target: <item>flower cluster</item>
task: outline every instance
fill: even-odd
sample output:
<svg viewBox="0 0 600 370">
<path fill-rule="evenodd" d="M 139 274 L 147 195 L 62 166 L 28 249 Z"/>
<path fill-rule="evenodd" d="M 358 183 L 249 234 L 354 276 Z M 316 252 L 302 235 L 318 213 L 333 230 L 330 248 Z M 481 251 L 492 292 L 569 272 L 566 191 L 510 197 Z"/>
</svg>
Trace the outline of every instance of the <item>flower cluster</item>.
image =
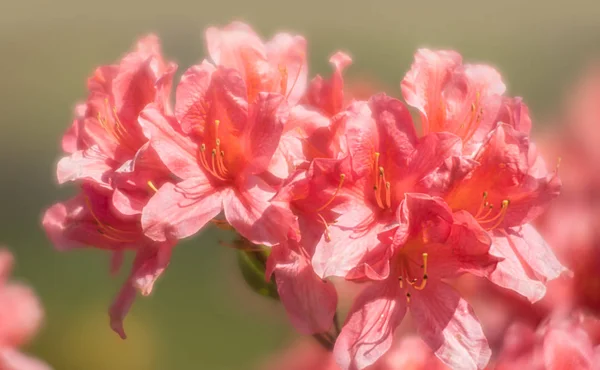
<svg viewBox="0 0 600 370">
<path fill-rule="evenodd" d="M 28 287 L 22 284 L 13 282 L 7 282 L 14 262 L 12 254 L 1 247 L 0 252 L 0 369 L 13 370 L 50 370 L 49 366 L 38 360 L 22 353 L 17 350 L 28 343 L 40 327 L 44 315 L 42 308 L 35 293 Z"/>
<path fill-rule="evenodd" d="M 110 310 L 112 328 L 124 338 L 123 320 L 138 290 L 146 296 L 169 263 L 172 250 L 179 240 L 192 236 L 211 222 L 234 230 L 247 242 L 269 251 L 264 273 L 276 281 L 278 294 L 294 326 L 303 334 L 329 333 L 336 320 L 337 292 L 330 278 L 337 277 L 364 286 L 354 302 L 341 329 L 332 340 L 334 358 L 341 369 L 366 369 L 392 348 L 393 333 L 409 311 L 421 337 L 443 363 L 454 369 L 483 369 L 491 353 L 481 327 L 470 305 L 450 284 L 464 273 L 481 277 L 502 288 L 511 289 L 533 302 L 544 297 L 546 283 L 566 271 L 531 223 L 559 193 L 561 184 L 554 166 L 547 166 L 530 139 L 531 121 L 527 107 L 520 98 L 505 96 L 505 86 L 497 70 L 487 65 L 464 64 L 458 52 L 420 49 L 400 85 L 403 101 L 380 92 L 364 99 L 345 87 L 343 73 L 352 58 L 340 51 L 331 56 L 332 76 L 308 78 L 305 38 L 280 32 L 266 43 L 246 24 L 233 23 L 225 27 L 206 30 L 206 43 L 210 59 L 186 69 L 176 86 L 173 106 L 169 95 L 176 66 L 163 58 L 156 36 L 147 36 L 117 64 L 99 67 L 88 81 L 88 101 L 76 107 L 74 122 L 62 139 L 64 157 L 58 162 L 58 181 L 79 184 L 78 195 L 47 210 L 42 221 L 50 240 L 61 250 L 90 246 L 111 251 L 114 271 L 120 267 L 125 250 L 136 254 L 129 277 Z M 409 106 L 420 115 L 420 128 L 414 123 Z"/>
</svg>

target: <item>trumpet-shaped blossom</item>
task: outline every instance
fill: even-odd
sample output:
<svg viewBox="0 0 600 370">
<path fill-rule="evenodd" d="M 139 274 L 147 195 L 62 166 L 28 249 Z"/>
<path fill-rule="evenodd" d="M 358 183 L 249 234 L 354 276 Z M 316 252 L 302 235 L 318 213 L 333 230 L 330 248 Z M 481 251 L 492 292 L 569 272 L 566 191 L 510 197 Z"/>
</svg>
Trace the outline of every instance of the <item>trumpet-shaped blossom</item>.
<svg viewBox="0 0 600 370">
<path fill-rule="evenodd" d="M 191 236 L 222 211 L 227 221 L 243 236 L 256 244 L 273 245 L 286 238 L 287 230 L 293 221 L 293 216 L 279 213 L 268 203 L 275 194 L 275 188 L 268 183 L 271 177 L 267 169 L 278 144 L 285 123 L 289 115 L 288 106 L 283 95 L 272 93 L 260 93 L 249 102 L 245 82 L 237 70 L 220 67 L 216 68 L 206 61 L 189 69 L 183 76 L 177 88 L 176 116 L 178 121 L 169 122 L 170 118 L 164 115 L 154 107 L 148 107 L 143 113 L 140 121 L 152 137 L 151 146 L 169 170 L 182 181 L 177 184 L 165 183 L 143 210 L 142 225 L 147 235 L 154 240 L 163 241 Z"/>
<path fill-rule="evenodd" d="M 44 314 L 40 303 L 34 292 L 27 286 L 17 283 L 7 281 L 13 265 L 13 256 L 5 249 L 0 249 L 0 369 L 15 370 L 50 370 L 49 366 L 38 360 L 30 357 L 18 351 L 18 349 L 29 342 L 36 333 L 41 325 Z"/>
<path fill-rule="evenodd" d="M 345 118 L 345 141 L 347 156 L 346 161 L 339 165 L 332 165 L 329 176 L 320 176 L 315 180 L 323 183 L 322 189 L 335 189 L 329 201 L 320 206 L 318 214 L 326 229 L 316 247 L 313 263 L 315 270 L 321 276 L 347 276 L 377 243 L 379 233 L 395 220 L 396 210 L 406 192 L 417 191 L 425 186 L 436 187 L 435 180 L 426 185 L 422 180 L 441 166 L 447 158 L 460 153 L 460 139 L 452 134 L 434 133 L 421 139 L 417 138 L 412 120 L 407 109 L 400 101 L 381 94 L 373 97 L 368 102 L 357 102 L 350 107 Z"/>
<path fill-rule="evenodd" d="M 453 369 L 484 369 L 491 354 L 479 323 L 468 303 L 445 281 L 465 273 L 470 273 L 481 276 L 494 268 L 498 260 L 489 254 L 490 239 L 488 235 L 467 212 L 461 211 L 455 213 L 439 198 L 417 193 L 408 193 L 398 209 L 398 226 L 379 234 L 380 241 L 362 263 L 364 273 L 361 278 L 373 281 L 355 300 L 334 349 L 336 360 L 342 369 L 365 369 L 390 349 L 395 330 L 409 310 L 421 337 L 431 348 L 439 359 Z"/>
<path fill-rule="evenodd" d="M 78 105 L 74 122 L 63 138 L 63 150 L 68 154 L 58 162 L 57 175 L 59 183 L 78 180 L 92 181 L 100 185 L 114 190 L 113 202 L 117 210 L 126 215 L 139 214 L 143 206 L 159 185 L 169 180 L 168 174 L 155 154 L 148 150 L 147 139 L 138 121 L 139 112 L 149 103 L 155 103 L 162 111 L 171 112 L 169 98 L 172 76 L 178 66 L 163 59 L 157 37 L 151 35 L 139 40 L 136 50 L 126 55 L 118 64 L 99 67 L 88 81 L 89 94 L 86 103 Z"/>
<path fill-rule="evenodd" d="M 519 98 L 508 98 L 503 96 L 506 88 L 499 73 L 491 66 L 475 64 L 462 64 L 462 56 L 455 51 L 419 49 L 415 55 L 415 60 L 410 70 L 401 83 L 402 93 L 407 103 L 420 111 L 424 134 L 432 132 L 452 132 L 463 139 L 465 153 L 472 154 L 490 131 L 500 122 L 511 125 L 517 130 L 528 133 L 531 127 L 527 108 Z"/>
<path fill-rule="evenodd" d="M 111 203 L 111 191 L 85 183 L 82 188 L 80 193 L 65 202 L 55 204 L 45 212 L 42 223 L 49 238 L 59 251 L 90 246 L 112 252 L 111 270 L 115 272 L 119 269 L 125 252 L 134 251 L 136 256 L 129 276 L 110 309 L 111 326 L 121 337 L 125 338 L 125 333 L 123 327 L 123 320 L 132 305 L 138 289 L 143 295 L 150 295 L 155 282 L 169 264 L 173 243 L 167 242 L 157 243 L 146 237 L 142 230 L 139 216 L 124 216 L 115 210 Z"/>
<path fill-rule="evenodd" d="M 503 259 L 489 277 L 496 284 L 516 291 L 533 301 L 539 300 L 545 293 L 545 282 L 556 278 L 566 270 L 559 262 L 550 248 L 536 230 L 529 223 L 543 212 L 551 200 L 559 194 L 561 184 L 556 172 L 548 173 L 545 164 L 533 144 L 529 142 L 528 136 L 505 124 L 499 124 L 488 136 L 473 158 L 476 164 L 472 170 L 455 182 L 444 197 L 453 210 L 464 210 L 470 213 L 484 229 L 489 232 L 493 240 L 491 253 Z"/>
<path fill-rule="evenodd" d="M 306 41 L 303 37 L 284 33 L 277 33 L 270 42 L 264 43 L 251 27 L 241 22 L 234 22 L 222 28 L 211 27 L 207 29 L 205 36 L 209 56 L 216 65 L 237 70 L 245 82 L 247 100 L 252 103 L 261 92 L 275 93 L 285 96 L 291 105 L 295 105 L 303 95 L 306 89 L 308 69 L 306 59 Z"/>
</svg>

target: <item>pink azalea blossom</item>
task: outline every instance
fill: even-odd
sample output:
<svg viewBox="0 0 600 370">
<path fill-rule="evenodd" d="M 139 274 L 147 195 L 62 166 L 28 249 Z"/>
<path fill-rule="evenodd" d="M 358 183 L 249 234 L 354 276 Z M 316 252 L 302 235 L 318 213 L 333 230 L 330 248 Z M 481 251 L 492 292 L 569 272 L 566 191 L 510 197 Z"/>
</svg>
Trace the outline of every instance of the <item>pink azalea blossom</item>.
<svg viewBox="0 0 600 370">
<path fill-rule="evenodd" d="M 154 103 L 164 112 L 171 112 L 169 98 L 172 76 L 177 66 L 173 63 L 164 61 L 161 53 L 158 37 L 151 35 L 140 40 L 135 50 L 124 57 L 118 64 L 102 66 L 98 68 L 88 81 L 89 94 L 86 103 L 78 105 L 76 109 L 76 117 L 73 124 L 63 137 L 63 150 L 68 154 L 59 161 L 57 168 L 57 175 L 59 183 L 78 180 L 92 181 L 104 187 L 114 189 L 113 200 L 116 209 L 125 215 L 139 214 L 156 187 L 169 180 L 168 173 L 154 153 L 150 151 L 147 144 L 148 140 L 138 122 L 139 113 L 148 103 Z"/>
<path fill-rule="evenodd" d="M 439 359 L 453 369 L 484 369 L 491 354 L 481 327 L 470 306 L 445 280 L 453 278 L 467 272 L 481 276 L 494 269 L 498 259 L 488 253 L 490 242 L 489 236 L 466 211 L 453 212 L 441 199 L 422 194 L 410 193 L 405 195 L 398 211 L 399 225 L 380 234 L 380 243 L 376 244 L 367 259 L 362 262 L 363 279 L 373 281 L 354 302 L 334 349 L 336 360 L 342 369 L 363 369 L 373 363 L 391 348 L 394 332 L 409 310 L 421 337 L 431 348 Z"/>
<path fill-rule="evenodd" d="M 500 122 L 507 124 L 524 133 L 529 133 L 531 126 L 527 108 L 519 98 L 508 98 L 503 96 L 506 89 L 499 73 L 491 66 L 475 64 L 462 64 L 462 56 L 455 51 L 419 49 L 415 55 L 415 60 L 410 71 L 406 75 L 401 84 L 402 92 L 407 103 L 420 111 L 424 134 L 432 132 L 451 132 L 462 138 L 467 153 L 472 153 L 485 138 L 488 133 Z"/>
<path fill-rule="evenodd" d="M 214 66 L 206 61 L 201 64 L 190 68 L 183 76 L 177 88 L 177 100 L 175 110 L 177 121 L 163 114 L 155 107 L 150 106 L 143 112 L 140 121 L 152 138 L 150 145 L 170 171 L 181 180 L 177 185 L 165 183 L 144 209 L 142 217 L 142 226 L 149 237 L 157 241 L 185 238 L 194 234 L 223 210 L 226 219 L 240 234 L 256 244 L 273 245 L 286 238 L 287 230 L 293 221 L 291 216 L 279 214 L 269 203 L 277 190 L 268 182 L 272 178 L 267 169 L 278 144 L 285 123 L 289 115 L 289 109 L 284 96 L 274 93 L 260 93 L 250 102 L 245 81 L 237 70 Z"/>
<path fill-rule="evenodd" d="M 450 190 L 444 197 L 453 210 L 467 210 L 492 237 L 491 253 L 503 259 L 488 278 L 496 284 L 516 291 L 535 302 L 545 295 L 545 282 L 556 278 L 566 271 L 544 240 L 530 223 L 546 209 L 550 201 L 558 195 L 561 185 L 556 172 L 547 172 L 544 162 L 534 146 L 526 135 L 505 124 L 499 124 L 488 136 L 473 158 L 475 162 L 474 168 L 463 177 L 456 180 Z"/>
<path fill-rule="evenodd" d="M 300 36 L 296 36 L 285 33 L 277 33 L 270 42 L 264 43 L 251 27 L 241 22 L 234 22 L 222 28 L 209 27 L 205 35 L 209 55 L 215 65 L 237 70 L 245 82 L 246 96 L 248 101 L 252 104 L 261 92 L 277 93 L 286 97 L 291 105 L 296 104 L 303 95 L 306 88 L 308 68 L 306 61 L 306 40 Z"/>
<path fill-rule="evenodd" d="M 27 286 L 17 283 L 7 281 L 13 265 L 13 256 L 5 249 L 0 249 L 0 369 L 7 370 L 50 370 L 49 366 L 38 360 L 22 353 L 17 350 L 28 343 L 38 331 L 43 319 L 44 314 L 40 303 L 34 292 Z"/>
<path fill-rule="evenodd" d="M 123 320 L 132 305 L 138 289 L 143 295 L 150 295 L 155 282 L 169 264 L 173 243 L 167 242 L 157 243 L 146 237 L 142 230 L 139 216 L 124 216 L 120 213 L 115 211 L 112 205 L 111 191 L 92 185 L 86 184 L 81 187 L 81 192 L 74 197 L 64 202 L 55 204 L 45 212 L 42 223 L 49 238 L 58 250 L 66 250 L 89 246 L 106 250 L 112 252 L 111 270 L 115 272 L 119 270 L 125 251 L 134 251 L 136 255 L 130 274 L 110 309 L 111 326 L 121 337 L 126 338 L 123 326 Z"/>
</svg>

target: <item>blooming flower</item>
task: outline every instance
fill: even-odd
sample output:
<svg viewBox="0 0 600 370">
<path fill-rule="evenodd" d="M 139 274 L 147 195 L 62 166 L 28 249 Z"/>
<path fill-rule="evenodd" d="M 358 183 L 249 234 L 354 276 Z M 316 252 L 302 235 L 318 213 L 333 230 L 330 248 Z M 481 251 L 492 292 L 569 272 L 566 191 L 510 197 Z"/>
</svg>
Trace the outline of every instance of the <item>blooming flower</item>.
<svg viewBox="0 0 600 370">
<path fill-rule="evenodd" d="M 106 188 L 114 189 L 113 202 L 116 209 L 125 215 L 139 214 L 156 187 L 168 180 L 168 174 L 154 153 L 148 151 L 148 140 L 138 122 L 139 113 L 148 103 L 155 103 L 163 112 L 170 112 L 169 94 L 171 87 L 171 80 L 177 66 L 173 63 L 164 61 L 160 49 L 159 41 L 156 36 L 151 35 L 139 40 L 136 50 L 126 55 L 118 64 L 99 67 L 88 81 L 89 95 L 85 104 L 78 105 L 74 122 L 63 138 L 63 150 L 68 154 L 59 161 L 57 168 L 57 175 L 59 183 L 78 180 L 92 181 Z"/>
<path fill-rule="evenodd" d="M 248 100 L 247 89 L 244 80 L 237 70 L 215 67 L 206 61 L 189 69 L 183 76 L 177 88 L 176 116 L 181 127 L 175 122 L 171 123 L 159 110 L 151 106 L 142 113 L 141 122 L 152 137 L 150 145 L 173 174 L 183 180 L 176 185 L 168 183 L 162 186 L 143 210 L 142 225 L 147 235 L 154 240 L 163 241 L 191 236 L 223 210 L 226 219 L 240 234 L 256 244 L 272 245 L 287 237 L 286 219 L 277 219 L 269 201 L 275 194 L 275 190 L 268 182 L 267 168 L 279 142 L 283 126 L 289 114 L 287 103 L 282 95 L 273 93 L 259 93 L 252 102 Z"/>
<path fill-rule="evenodd" d="M 49 366 L 38 360 L 28 356 L 17 350 L 31 340 L 40 327 L 43 317 L 43 310 L 39 301 L 34 292 L 28 287 L 19 283 L 7 282 L 13 263 L 13 256 L 5 249 L 0 249 L 0 368 L 8 370 L 50 370 Z"/>
<path fill-rule="evenodd" d="M 488 253 L 490 242 L 488 235 L 467 212 L 461 211 L 454 214 L 442 199 L 409 192 L 398 210 L 399 225 L 379 235 L 381 242 L 374 247 L 369 260 L 365 260 L 363 278 L 373 281 L 357 298 L 352 307 L 334 349 L 336 360 L 342 369 L 363 369 L 373 363 L 391 347 L 395 330 L 409 309 L 422 338 L 434 351 L 437 357 L 450 367 L 456 369 L 482 369 L 487 363 L 491 354 L 479 323 L 468 303 L 449 285 L 443 280 L 455 277 L 467 272 L 481 276 L 488 270 L 493 270 L 498 259 Z"/>
</svg>

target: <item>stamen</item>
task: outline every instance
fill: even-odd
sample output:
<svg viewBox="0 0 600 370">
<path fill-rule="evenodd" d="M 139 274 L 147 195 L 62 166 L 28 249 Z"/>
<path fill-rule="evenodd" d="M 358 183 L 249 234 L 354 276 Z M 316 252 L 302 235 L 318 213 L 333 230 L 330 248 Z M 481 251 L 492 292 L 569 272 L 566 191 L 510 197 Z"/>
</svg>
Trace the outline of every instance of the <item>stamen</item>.
<svg viewBox="0 0 600 370">
<path fill-rule="evenodd" d="M 488 204 L 490 203 L 486 202 L 485 206 L 488 207 L 488 212 L 483 215 L 475 219 L 479 220 L 483 220 L 489 216 L 492 213 L 493 209 L 493 204 Z"/>
<path fill-rule="evenodd" d="M 279 71 L 281 79 L 280 80 L 280 86 L 281 94 L 285 94 L 287 99 L 287 87 L 288 73 L 287 68 L 285 65 L 281 64 L 279 66 Z"/>
<path fill-rule="evenodd" d="M 320 212 L 321 211 L 331 204 L 336 197 L 343 185 L 345 178 L 345 174 L 341 174 L 340 177 L 340 181 L 337 188 L 331 198 L 322 206 L 317 209 L 316 212 Z"/>
<path fill-rule="evenodd" d="M 479 207 L 477 212 L 474 217 L 475 218 L 477 218 L 485 208 L 485 207 L 487 203 L 488 192 L 484 190 L 483 194 L 482 201 Z"/>
<path fill-rule="evenodd" d="M 382 181 L 384 178 L 384 172 L 382 167 L 379 167 L 379 172 L 376 176 L 377 178 L 374 189 L 375 191 L 375 195 L 376 201 L 379 207 L 383 209 L 387 208 L 383 205 L 383 201 L 381 198 L 381 187 Z"/>
<path fill-rule="evenodd" d="M 374 184 L 377 185 L 378 180 L 378 176 L 377 172 L 376 172 L 379 167 L 379 160 L 380 154 L 379 152 L 375 152 L 375 169 L 374 174 L 375 172 Z"/>
<path fill-rule="evenodd" d="M 329 230 L 329 225 L 320 213 L 317 213 L 321 221 L 324 225 L 325 227 L 325 231 L 324 233 L 326 241 L 329 242 L 331 241 L 331 238 Z"/>
<path fill-rule="evenodd" d="M 498 227 L 504 220 L 505 216 L 507 212 L 507 209 L 511 201 L 507 200 L 503 200 L 502 203 L 502 208 L 500 212 L 493 218 L 489 220 L 484 221 L 480 221 L 480 223 L 488 223 L 498 219 L 498 221 L 491 227 L 487 230 L 492 230 Z"/>
<path fill-rule="evenodd" d="M 406 297 L 407 303 L 410 303 L 411 298 L 411 294 L 410 293 L 406 293 Z"/>
<path fill-rule="evenodd" d="M 124 235 L 138 234 L 136 232 L 130 231 L 120 230 L 113 227 L 109 225 L 103 223 L 97 216 L 93 210 L 91 203 L 88 196 L 84 194 L 84 199 L 86 206 L 92 217 L 98 226 L 97 231 L 101 234 L 108 239 L 119 242 L 135 242 L 136 240 L 129 239 L 125 239 L 118 235 L 114 236 L 109 235 L 108 232 L 111 232 Z"/>
<path fill-rule="evenodd" d="M 147 184 L 151 190 L 155 191 L 153 192 L 158 192 L 158 190 L 155 186 L 152 181 L 149 180 L 147 183 Z"/>
<path fill-rule="evenodd" d="M 385 184 L 386 188 L 386 204 L 387 208 L 391 208 L 391 186 L 390 182 L 386 182 Z"/>
<path fill-rule="evenodd" d="M 217 158 L 217 166 L 222 176 L 225 177 L 228 173 L 224 163 L 224 151 L 220 151 L 220 155 Z"/>
<path fill-rule="evenodd" d="M 423 260 L 423 264 L 422 266 L 423 270 L 423 274 L 421 284 L 418 286 L 413 286 L 415 289 L 419 290 L 423 290 L 427 284 L 428 278 L 427 272 L 428 260 L 428 254 L 423 252 L 422 256 Z"/>
<path fill-rule="evenodd" d="M 399 284 L 401 289 L 403 288 L 403 280 L 401 275 L 398 280 L 399 280 Z"/>
</svg>

